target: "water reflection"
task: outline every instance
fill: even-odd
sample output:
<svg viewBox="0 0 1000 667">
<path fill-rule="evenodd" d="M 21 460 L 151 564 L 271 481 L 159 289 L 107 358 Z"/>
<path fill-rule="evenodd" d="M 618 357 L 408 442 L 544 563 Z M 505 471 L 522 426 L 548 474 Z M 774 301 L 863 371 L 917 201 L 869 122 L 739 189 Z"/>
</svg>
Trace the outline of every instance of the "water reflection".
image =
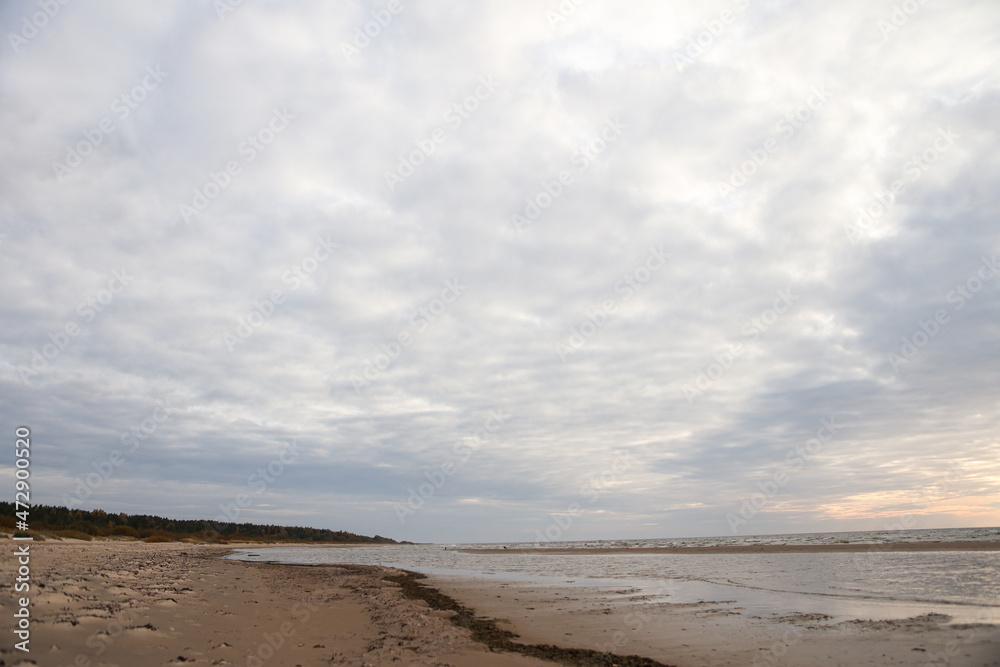
<svg viewBox="0 0 1000 667">
<path fill-rule="evenodd" d="M 432 545 L 389 545 L 356 547 L 281 547 L 242 550 L 230 557 L 292 563 L 339 563 L 378 564 L 440 575 L 461 575 L 555 586 L 634 587 L 648 604 L 713 602 L 723 609 L 749 616 L 781 616 L 795 613 L 826 614 L 830 623 L 859 618 L 877 620 L 905 618 L 930 613 L 949 615 L 954 623 L 1000 622 L 1000 552 L 949 552 L 722 554 L 641 554 L 613 553 L 592 555 L 498 554 L 468 554 Z"/>
</svg>

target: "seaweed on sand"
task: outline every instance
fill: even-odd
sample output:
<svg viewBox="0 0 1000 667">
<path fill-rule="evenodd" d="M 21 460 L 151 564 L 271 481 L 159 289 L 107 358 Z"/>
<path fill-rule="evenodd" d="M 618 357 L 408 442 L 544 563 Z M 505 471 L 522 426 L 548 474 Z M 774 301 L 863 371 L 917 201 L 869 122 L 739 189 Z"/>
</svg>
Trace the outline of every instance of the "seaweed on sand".
<svg viewBox="0 0 1000 667">
<path fill-rule="evenodd" d="M 622 656 L 588 649 L 564 648 L 547 644 L 525 644 L 513 641 L 518 635 L 511 631 L 498 627 L 497 622 L 491 619 L 477 617 L 473 610 L 462 605 L 454 599 L 433 588 L 419 582 L 426 575 L 404 570 L 404 574 L 385 576 L 386 580 L 396 583 L 400 586 L 405 597 L 424 601 L 433 609 L 453 612 L 451 623 L 470 631 L 473 639 L 485 645 L 491 650 L 517 653 L 576 667 L 670 667 L 651 659 L 634 655 Z"/>
</svg>

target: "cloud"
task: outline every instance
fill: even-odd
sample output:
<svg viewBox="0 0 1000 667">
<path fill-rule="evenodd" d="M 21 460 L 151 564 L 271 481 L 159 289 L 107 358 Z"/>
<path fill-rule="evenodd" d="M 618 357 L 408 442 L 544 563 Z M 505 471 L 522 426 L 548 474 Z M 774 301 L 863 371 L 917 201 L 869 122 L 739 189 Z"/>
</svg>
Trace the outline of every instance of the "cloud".
<svg viewBox="0 0 1000 667">
<path fill-rule="evenodd" d="M 997 275 L 996 118 L 1000 87 L 993 71 L 996 8 L 972 1 L 900 15 L 892 3 L 753 2 L 586 4 L 553 20 L 560 5 L 481 1 L 456 8 L 437 2 L 398 6 L 348 1 L 316 7 L 244 2 L 229 13 L 174 2 L 140 12 L 126 3 L 63 7 L 32 32 L 35 2 L 6 3 L 0 13 L 5 43 L 0 219 L 0 391 L 4 423 L 29 425 L 34 433 L 33 488 L 39 503 L 62 504 L 117 450 L 126 458 L 77 505 L 183 517 L 212 517 L 291 441 L 303 451 L 240 517 L 428 541 L 528 540 L 574 502 L 584 507 L 562 539 L 730 534 L 728 518 L 782 470 L 788 478 L 739 529 L 740 533 L 878 528 L 910 512 L 919 527 L 997 524 L 996 403 Z M 796 454 L 831 417 L 844 426 L 808 458 Z M 426 482 L 434 491 L 403 523 L 395 510 Z M 510 416 L 496 431 L 482 431 L 492 409 Z M 608 470 L 624 452 L 633 462 L 611 480 Z M 431 478 L 451 461 L 457 466 L 438 487 Z"/>
</svg>

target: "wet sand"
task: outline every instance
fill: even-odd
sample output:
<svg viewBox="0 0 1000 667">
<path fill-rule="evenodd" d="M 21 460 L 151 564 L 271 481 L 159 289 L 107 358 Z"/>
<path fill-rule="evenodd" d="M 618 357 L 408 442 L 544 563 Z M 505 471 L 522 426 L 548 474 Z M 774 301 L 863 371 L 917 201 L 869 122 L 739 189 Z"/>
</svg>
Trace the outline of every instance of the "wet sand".
<svg viewBox="0 0 1000 667">
<path fill-rule="evenodd" d="M 619 654 L 636 654 L 679 667 L 711 666 L 880 667 L 887 665 L 939 665 L 975 667 L 1000 665 L 1000 624 L 949 625 L 949 617 L 936 614 L 924 614 L 905 619 L 878 621 L 862 619 L 838 622 L 822 614 L 794 614 L 782 617 L 750 618 L 733 610 L 732 605 L 710 602 L 675 604 L 648 602 L 648 597 L 627 586 L 605 588 L 540 585 L 528 582 L 492 580 L 484 587 L 482 579 L 450 576 L 430 576 L 432 586 L 491 616 L 509 620 L 506 625 L 527 642 L 556 642 L 562 646 L 606 650 Z M 1000 623 L 1000 612 L 992 620 Z"/>
</svg>

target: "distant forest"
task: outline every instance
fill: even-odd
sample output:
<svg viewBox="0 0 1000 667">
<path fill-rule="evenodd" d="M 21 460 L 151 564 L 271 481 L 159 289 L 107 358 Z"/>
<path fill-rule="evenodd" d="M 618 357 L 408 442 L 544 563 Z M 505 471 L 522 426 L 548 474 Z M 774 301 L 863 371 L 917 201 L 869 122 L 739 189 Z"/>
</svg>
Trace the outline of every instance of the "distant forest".
<svg viewBox="0 0 1000 667">
<path fill-rule="evenodd" d="M 90 540 L 94 537 L 122 537 L 144 539 L 149 542 L 172 541 L 188 539 L 218 543 L 233 541 L 397 544 L 394 540 L 380 536 L 368 537 L 342 531 L 293 526 L 266 525 L 247 523 L 217 522 L 205 520 L 176 520 L 156 516 L 106 512 L 102 510 L 85 511 L 59 507 L 39 505 L 31 507 L 29 513 L 29 533 Z M 16 524 L 14 503 L 0 501 L 0 530 L 14 532 Z"/>
</svg>

